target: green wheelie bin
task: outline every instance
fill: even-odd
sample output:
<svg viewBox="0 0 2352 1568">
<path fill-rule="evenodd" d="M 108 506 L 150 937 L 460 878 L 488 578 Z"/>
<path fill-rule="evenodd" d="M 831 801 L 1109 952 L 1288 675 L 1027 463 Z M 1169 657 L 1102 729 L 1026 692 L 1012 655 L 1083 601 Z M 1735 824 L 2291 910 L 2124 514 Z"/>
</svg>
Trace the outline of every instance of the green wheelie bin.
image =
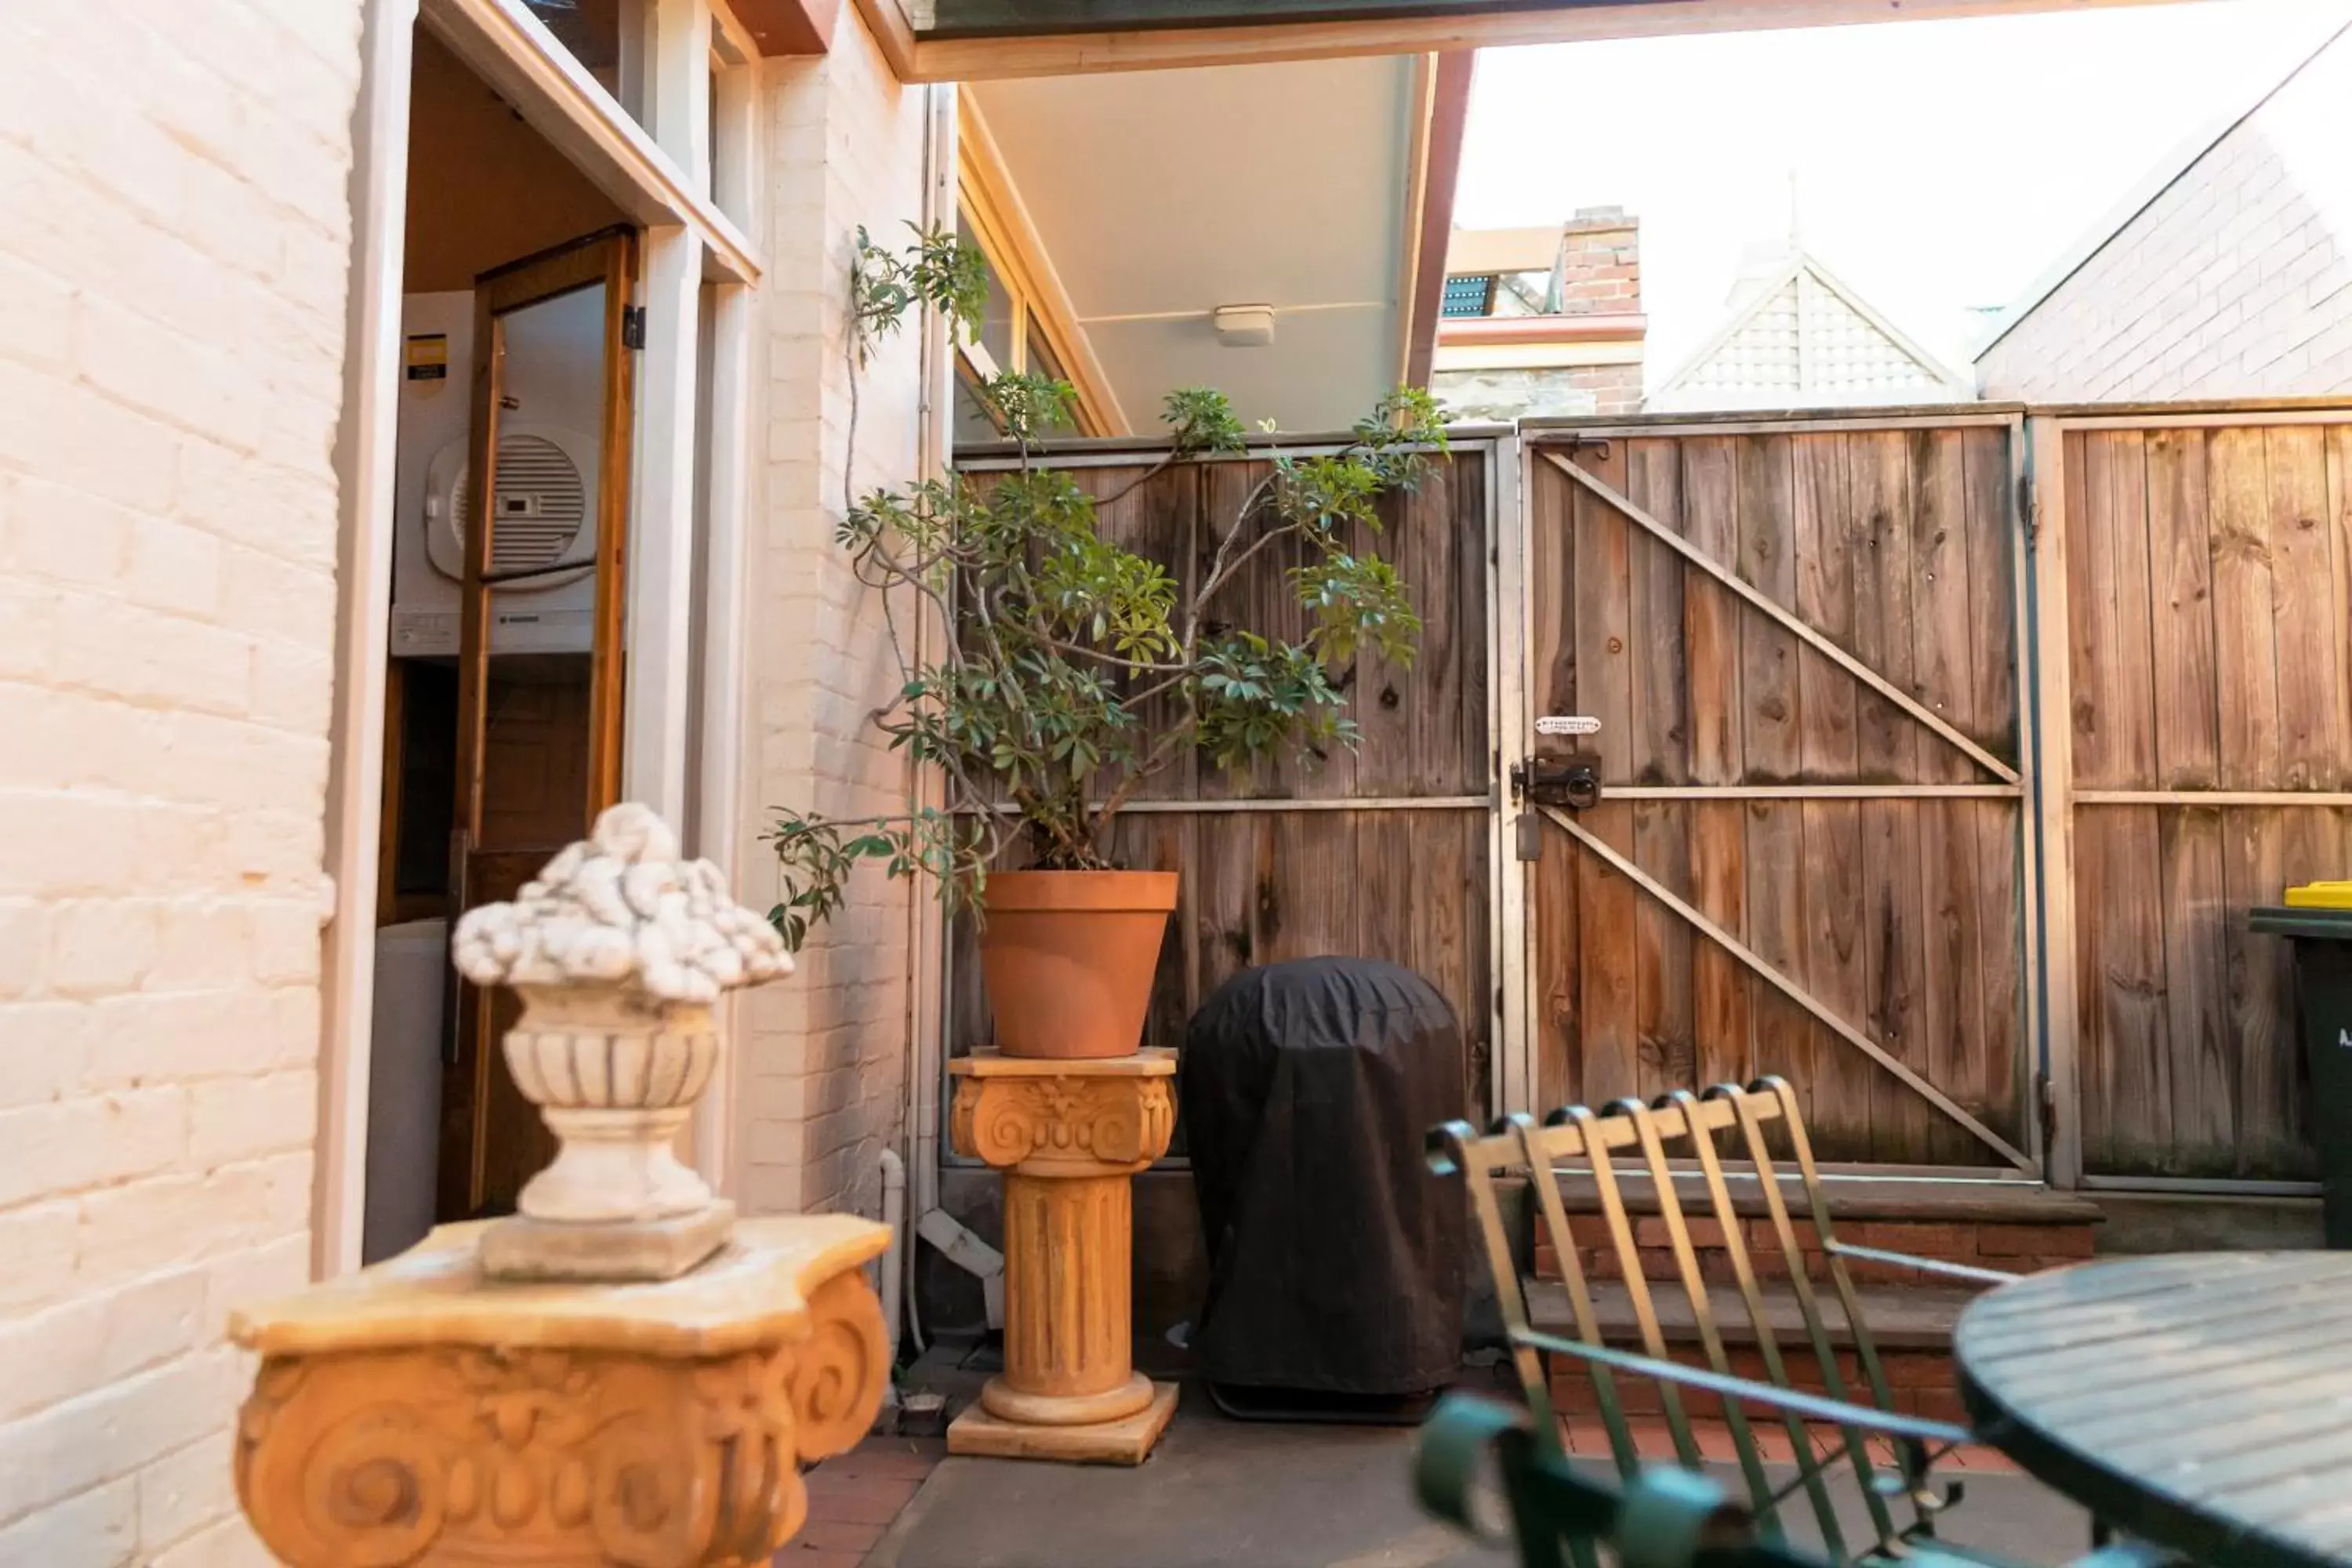
<svg viewBox="0 0 2352 1568">
<path fill-rule="evenodd" d="M 2326 1244 L 2330 1249 L 2352 1249 L 2352 882 L 2315 882 L 2287 889 L 2284 905 L 2254 907 L 2250 915 L 2253 931 L 2289 938 L 2294 946 L 2297 1012 L 2309 1067 L 2311 1118 L 2322 1180 Z"/>
</svg>

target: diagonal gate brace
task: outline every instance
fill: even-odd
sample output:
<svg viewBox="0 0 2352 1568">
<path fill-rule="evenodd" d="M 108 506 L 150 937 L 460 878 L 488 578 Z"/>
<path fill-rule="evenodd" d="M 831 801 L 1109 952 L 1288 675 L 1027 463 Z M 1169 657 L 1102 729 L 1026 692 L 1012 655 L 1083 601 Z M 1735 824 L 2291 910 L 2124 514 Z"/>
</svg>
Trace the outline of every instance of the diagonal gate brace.
<svg viewBox="0 0 2352 1568">
<path fill-rule="evenodd" d="M 2037 1170 L 2033 1161 L 1864 1033 L 1855 1027 L 1724 929 L 1560 809 L 1540 805 L 1542 814 L 1583 846 L 1792 1001 L 1839 1037 L 1875 1062 L 2009 1163 L 2030 1173 Z"/>
<path fill-rule="evenodd" d="M 1675 552 L 1688 563 L 1725 586 L 1969 757 L 2004 784 L 2020 784 L 2019 773 L 1823 634 L 1716 561 L 1607 483 L 1554 452 L 1545 452 L 1548 460 L 1584 489 Z"/>
</svg>

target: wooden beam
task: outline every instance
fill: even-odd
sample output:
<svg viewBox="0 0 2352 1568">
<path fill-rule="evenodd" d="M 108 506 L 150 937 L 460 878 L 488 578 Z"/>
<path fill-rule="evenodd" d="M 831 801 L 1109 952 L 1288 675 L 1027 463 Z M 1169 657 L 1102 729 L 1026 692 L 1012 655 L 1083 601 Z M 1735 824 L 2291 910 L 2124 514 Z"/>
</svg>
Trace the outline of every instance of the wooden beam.
<svg viewBox="0 0 2352 1568">
<path fill-rule="evenodd" d="M 1204 26 L 1181 25 L 1199 11 L 1160 0 L 1157 25 L 1103 27 L 1086 31 L 962 38 L 915 34 L 902 80 L 968 81 L 1251 63 L 1372 57 L 1530 45 L 2014 14 L 2161 3 L 2170 0 L 1603 0 L 1530 5 L 1513 0 L 1462 0 L 1405 7 L 1327 1 L 1310 10 L 1288 0 L 1250 6 L 1249 15 L 1281 19 Z M 896 10 L 892 0 L 858 0 L 872 26 L 877 9 Z"/>
<path fill-rule="evenodd" d="M 2019 784 L 2018 773 L 1823 634 L 1693 545 L 1604 482 L 1553 452 L 1543 454 L 1558 468 L 1696 566 L 1789 630 L 2006 784 Z"/>
<path fill-rule="evenodd" d="M 1843 1039 L 1864 1054 L 2011 1163 L 2026 1172 L 2035 1169 L 2034 1162 L 1876 1042 L 1659 881 L 1560 810 L 1545 805 L 1541 813 L 1584 847 L 1781 993 Z"/>
<path fill-rule="evenodd" d="M 1407 153 L 1396 279 L 1397 330 L 1396 382 L 1410 382 L 1414 353 L 1416 314 L 1422 292 L 1425 243 L 1424 217 L 1430 166 L 1430 142 L 1439 55 L 1424 54 L 1413 58 L 1408 85 L 1406 112 L 1411 136 Z"/>
<path fill-rule="evenodd" d="M 1462 150 L 1475 59 L 1475 53 L 1425 56 L 1415 76 L 1416 94 L 1413 200 L 1409 204 L 1404 270 L 1400 282 L 1400 315 L 1403 349 L 1400 380 L 1408 385 L 1426 386 L 1431 372 L 1440 320 Z"/>
<path fill-rule="evenodd" d="M 920 72 L 916 36 L 899 0 L 855 0 L 858 15 L 893 73 L 901 82 L 955 79 L 950 78 L 924 77 Z"/>
<path fill-rule="evenodd" d="M 2029 1146 L 2047 1175 L 2051 1153 L 2032 1068 L 2040 1058 L 2040 1002 L 2043 993 L 2045 958 L 2042 904 L 2038 895 L 2042 871 L 2041 805 L 2043 782 L 2042 737 L 2034 705 L 2034 607 L 2032 579 L 2030 526 L 2031 453 L 2027 421 L 2021 412 L 2012 416 L 2005 435 L 2009 463 L 2007 502 L 2012 626 L 2012 686 L 2020 770 L 2026 785 L 2018 821 L 2022 984 L 2016 1005 L 2025 1077 L 2021 1088 L 2029 1106 Z"/>
<path fill-rule="evenodd" d="M 1533 736 L 1528 704 L 1532 614 L 1528 583 L 1528 544 L 1532 529 L 1532 490 L 1526 465 L 1528 447 L 1513 436 L 1494 442 L 1490 506 L 1495 519 L 1489 584 L 1491 740 L 1496 781 L 1507 780 L 1524 759 Z M 1497 1054 L 1497 1111 L 1538 1111 L 1542 1096 L 1532 1019 L 1534 989 L 1529 981 L 1536 937 L 1530 907 L 1534 894 L 1532 867 L 1518 858 L 1519 813 L 1502 809 L 1498 801 L 1490 850 L 1499 890 L 1492 906 L 1503 953 L 1496 969 L 1507 1014 Z"/>
<path fill-rule="evenodd" d="M 1482 795 L 1438 796 L 1368 796 L 1298 797 L 1129 801 L 1120 807 L 1120 815 L 1197 815 L 1323 812 L 1363 813 L 1395 811 L 1488 811 L 1495 804 L 1490 796 Z M 992 809 L 1002 815 L 1012 815 L 1019 808 L 1002 803 Z M 1089 802 L 1088 811 L 1099 812 L 1103 801 Z"/>
<path fill-rule="evenodd" d="M 930 0 L 931 19 L 920 31 L 925 39 L 1022 38 L 1176 27 L 1265 26 L 1274 25 L 1444 17 L 1467 9 L 1459 0 Z M 1614 3 L 1611 0 L 1492 0 L 1481 8 L 1502 12 L 1525 12 Z M 1661 0 L 1633 0 L 1640 4 L 1658 4 Z"/>
<path fill-rule="evenodd" d="M 1605 802 L 1798 800 L 2021 799 L 2023 785 L 1998 784 L 1857 784 L 1675 785 L 1671 786 L 1607 785 L 1602 795 Z"/>
<path fill-rule="evenodd" d="M 2029 717 L 2037 733 L 2036 814 L 2039 885 L 2026 889 L 2029 906 L 2039 905 L 2042 930 L 2042 979 L 2041 1004 L 2044 1068 L 2058 1114 L 2045 1152 L 2045 1176 L 2054 1187 L 2073 1188 L 2082 1182 L 2083 1152 L 2078 1072 L 2079 1016 L 2075 916 L 2073 710 L 2067 539 L 2070 520 L 2064 515 L 2063 429 L 2050 418 L 2033 418 L 2029 425 L 2030 507 L 2027 531 L 2036 616 L 2021 633 L 2020 649 L 2032 638 L 2034 691 Z"/>
<path fill-rule="evenodd" d="M 2137 805 L 2207 807 L 2352 807 L 2352 792 L 2238 790 L 2086 789 L 2074 791 L 2073 798 L 2076 806 Z"/>
<path fill-rule="evenodd" d="M 2132 428 L 2137 429 L 2180 426 L 2227 426 L 2239 425 L 2324 422 L 2352 418 L 2352 401 L 2338 394 L 2252 398 L 2033 405 L 2032 414 L 2063 419 L 2074 429 Z"/>
<path fill-rule="evenodd" d="M 1948 404 L 1898 407 L 1655 414 L 1627 416 L 1549 416 L 1522 420 L 1518 427 L 1528 441 L 1540 443 L 1618 437 L 1642 438 L 1685 434 L 1727 436 L 1777 434 L 1871 432 L 1920 429 L 1938 430 L 2010 426 L 2028 411 L 2021 404 Z"/>
</svg>

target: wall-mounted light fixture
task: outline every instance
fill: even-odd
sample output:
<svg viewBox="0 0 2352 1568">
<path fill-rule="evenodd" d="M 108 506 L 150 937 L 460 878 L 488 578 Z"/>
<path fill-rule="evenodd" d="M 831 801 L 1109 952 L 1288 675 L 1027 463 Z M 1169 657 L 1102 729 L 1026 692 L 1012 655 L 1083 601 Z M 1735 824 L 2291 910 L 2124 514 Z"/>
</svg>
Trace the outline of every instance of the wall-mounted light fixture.
<svg viewBox="0 0 2352 1568">
<path fill-rule="evenodd" d="M 1213 312 L 1213 321 L 1220 343 L 1231 347 L 1269 346 L 1274 341 L 1275 309 L 1269 304 L 1220 306 Z"/>
</svg>

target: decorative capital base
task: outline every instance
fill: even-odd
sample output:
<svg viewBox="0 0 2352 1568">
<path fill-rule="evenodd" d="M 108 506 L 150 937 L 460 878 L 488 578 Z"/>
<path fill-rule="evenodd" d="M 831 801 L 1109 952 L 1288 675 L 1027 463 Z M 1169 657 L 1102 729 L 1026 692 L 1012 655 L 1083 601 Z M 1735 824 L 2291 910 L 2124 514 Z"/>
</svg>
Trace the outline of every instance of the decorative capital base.
<svg viewBox="0 0 2352 1568">
<path fill-rule="evenodd" d="M 1174 1052 L 1155 1048 L 1124 1058 L 1092 1059 L 1013 1058 L 981 1051 L 949 1064 L 957 1080 L 950 1135 L 957 1149 L 1004 1172 L 1005 1371 L 950 1428 L 951 1453 L 1139 1464 L 1172 1415 L 1175 1394 L 1134 1374 L 1131 1350 L 1131 1175 L 1166 1152 L 1174 1129 Z"/>
<path fill-rule="evenodd" d="M 1096 1059 L 1013 1058 L 984 1050 L 950 1061 L 950 1070 L 957 1079 L 950 1133 L 957 1152 L 982 1159 L 991 1166 L 1038 1177 L 1079 1178 L 1133 1173 L 1165 1154 L 1172 1135 L 1176 1110 L 1171 1088 L 1176 1061 L 1172 1051 L 1158 1047 L 1121 1058 Z"/>
<path fill-rule="evenodd" d="M 806 1517 L 800 1467 L 850 1448 L 871 1426 L 889 1371 L 879 1302 L 859 1267 L 887 1247 L 885 1227 L 843 1215 L 743 1221 L 733 1244 L 693 1274 L 667 1283 L 621 1288 L 503 1283 L 485 1276 L 478 1253 L 484 1226 L 447 1226 L 400 1258 L 231 1320 L 232 1337 L 264 1358 L 239 1423 L 236 1459 L 239 1500 L 264 1543 L 294 1568 L 398 1568 L 425 1563 L 630 1564 L 632 1568 L 732 1568 L 764 1563 Z"/>
<path fill-rule="evenodd" d="M 1143 1408 L 1119 1419 L 1083 1426 L 1034 1424 L 1005 1419 L 982 1404 L 973 1405 L 950 1425 L 948 1450 L 954 1455 L 1134 1466 L 1144 1461 L 1174 1415 L 1179 1390 L 1174 1384 L 1155 1384 Z"/>
</svg>

